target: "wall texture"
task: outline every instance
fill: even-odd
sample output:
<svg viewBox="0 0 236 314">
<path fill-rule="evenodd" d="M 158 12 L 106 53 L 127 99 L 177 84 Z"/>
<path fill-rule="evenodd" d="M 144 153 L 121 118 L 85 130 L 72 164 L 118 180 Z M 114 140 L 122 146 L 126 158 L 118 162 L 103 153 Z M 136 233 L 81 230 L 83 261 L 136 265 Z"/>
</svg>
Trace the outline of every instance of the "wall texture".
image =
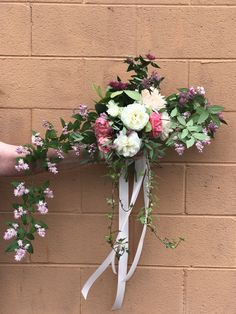
<svg viewBox="0 0 236 314">
<path fill-rule="evenodd" d="M 236 123 L 235 101 L 236 97 L 236 0 L 38 0 L 27 1 L 21 0 L 0 0 L 0 140 L 18 144 L 30 141 L 30 129 L 42 130 L 41 125 L 43 118 L 57 122 L 60 115 L 69 118 L 73 109 L 80 103 L 92 104 L 94 97 L 91 87 L 92 81 L 103 86 L 117 73 L 122 74 L 125 68 L 121 61 L 123 57 L 151 51 L 159 57 L 162 75 L 166 76 L 162 91 L 165 95 L 180 87 L 191 85 L 204 85 L 211 100 L 226 107 L 225 117 L 230 124 L 218 132 L 215 142 L 201 154 L 191 150 L 181 158 L 171 152 L 157 171 L 160 180 L 157 194 L 160 198 L 158 221 L 160 235 L 169 237 L 184 236 L 185 242 L 175 251 L 166 250 L 150 233 L 146 239 L 145 246 L 138 270 L 128 285 L 123 309 L 119 313 L 131 314 L 236 314 L 236 220 L 235 216 L 236 198 Z M 110 181 L 101 176 L 106 172 L 104 166 L 93 166 L 86 169 L 76 165 L 75 169 L 62 172 L 58 178 L 52 178 L 56 199 L 50 202 L 50 213 L 46 219 L 50 227 L 47 238 L 36 242 L 34 255 L 20 264 L 13 263 L 13 257 L 3 253 L 4 242 L 0 242 L 0 314 L 101 314 L 111 313 L 110 309 L 114 298 L 116 282 L 109 269 L 94 287 L 86 303 L 82 298 L 79 291 L 88 276 L 103 259 L 109 250 L 104 241 L 107 223 L 104 213 L 107 209 L 103 198 L 110 193 Z M 11 193 L 10 180 L 0 178 L 0 224 L 3 233 L 5 219 L 12 216 L 10 205 Z M 140 231 L 134 215 L 131 226 L 133 240 L 131 252 L 132 257 Z M 32 181 L 42 180 L 44 175 L 37 175 Z"/>
</svg>

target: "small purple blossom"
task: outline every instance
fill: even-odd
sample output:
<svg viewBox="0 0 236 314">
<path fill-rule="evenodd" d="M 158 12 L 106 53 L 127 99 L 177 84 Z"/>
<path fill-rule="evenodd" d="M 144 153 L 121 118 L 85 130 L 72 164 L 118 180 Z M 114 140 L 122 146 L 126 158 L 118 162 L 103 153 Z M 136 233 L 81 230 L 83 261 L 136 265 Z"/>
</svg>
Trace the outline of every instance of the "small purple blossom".
<svg viewBox="0 0 236 314">
<path fill-rule="evenodd" d="M 46 231 L 44 227 L 43 229 L 40 225 L 36 224 L 35 225 L 36 230 L 37 228 L 37 232 L 40 237 L 45 237 L 46 233 Z"/>
<path fill-rule="evenodd" d="M 48 171 L 54 174 L 57 174 L 58 172 L 58 170 L 56 166 L 56 163 L 53 163 L 49 161 L 47 163 Z"/>
<path fill-rule="evenodd" d="M 205 91 L 204 87 L 200 86 L 197 86 L 196 90 L 197 92 L 197 94 L 204 96 L 205 95 Z"/>
<path fill-rule="evenodd" d="M 194 87 L 191 86 L 188 90 L 188 94 L 190 98 L 194 97 L 197 93 L 197 92 Z"/>
<path fill-rule="evenodd" d="M 186 119 L 190 117 L 191 115 L 192 114 L 188 111 L 185 112 L 181 115 Z"/>
<path fill-rule="evenodd" d="M 145 89 L 149 89 L 151 85 L 151 83 L 150 79 L 146 78 L 144 78 L 141 83 L 142 87 Z"/>
<path fill-rule="evenodd" d="M 23 170 L 23 171 L 28 170 L 29 170 L 29 165 L 26 163 L 24 161 L 21 157 L 17 162 L 17 165 L 15 165 L 15 169 L 19 172 Z"/>
<path fill-rule="evenodd" d="M 88 115 L 88 107 L 86 105 L 82 104 L 80 104 L 79 107 L 79 113 L 82 117 L 86 118 Z"/>
<path fill-rule="evenodd" d="M 65 135 L 69 134 L 68 133 L 68 124 L 66 123 L 62 130 L 62 134 Z"/>
<path fill-rule="evenodd" d="M 19 206 L 17 210 L 16 208 L 14 211 L 14 218 L 17 219 L 21 218 L 23 215 L 27 213 L 26 209 L 25 211 L 24 208 L 21 206 Z"/>
<path fill-rule="evenodd" d="M 218 116 L 220 120 L 224 120 L 223 112 L 221 112 L 217 113 Z"/>
<path fill-rule="evenodd" d="M 218 127 L 215 123 L 211 122 L 210 122 L 207 127 L 208 129 L 209 130 L 213 133 L 215 133 L 218 128 Z"/>
<path fill-rule="evenodd" d="M 59 150 L 56 150 L 56 153 L 59 159 L 64 159 L 65 158 L 61 149 L 57 149 Z"/>
<path fill-rule="evenodd" d="M 3 240 L 9 240 L 16 236 L 17 236 L 17 232 L 16 228 L 14 228 L 10 227 L 12 228 L 8 228 L 4 234 L 3 238 L 5 239 Z"/>
<path fill-rule="evenodd" d="M 146 53 L 146 58 L 151 61 L 155 60 L 156 59 L 155 55 L 154 55 L 150 53 L 148 53 L 147 55 Z"/>
<path fill-rule="evenodd" d="M 20 261 L 25 257 L 26 253 L 26 249 L 24 248 L 19 248 L 15 250 L 16 253 L 14 258 L 15 258 L 16 261 Z"/>
<path fill-rule="evenodd" d="M 134 62 L 133 58 L 129 57 L 126 59 L 126 63 L 129 64 L 133 64 Z"/>
<path fill-rule="evenodd" d="M 45 196 L 48 198 L 53 198 L 54 196 L 53 192 L 50 188 L 46 188 L 44 191 Z"/>
<path fill-rule="evenodd" d="M 174 146 L 175 146 L 175 150 L 180 156 L 183 155 L 183 154 L 185 150 L 185 146 L 183 144 L 179 143 L 175 143 Z"/>
<path fill-rule="evenodd" d="M 37 210 L 43 215 L 44 215 L 48 213 L 48 210 L 47 203 L 41 200 L 35 205 L 37 205 Z"/>
<path fill-rule="evenodd" d="M 97 148 L 96 144 L 92 143 L 94 144 L 89 145 L 87 149 L 87 150 L 91 157 L 93 157 L 97 150 Z"/>
<path fill-rule="evenodd" d="M 195 145 L 199 152 L 202 153 L 204 148 L 204 143 L 203 145 L 202 141 L 197 141 Z"/>
<path fill-rule="evenodd" d="M 43 145 L 43 139 L 40 137 L 40 133 L 35 133 L 37 134 L 32 135 L 32 144 L 38 147 L 42 147 Z"/>
<path fill-rule="evenodd" d="M 154 70 L 151 75 L 150 78 L 152 81 L 160 81 L 161 78 L 157 71 Z"/>
<path fill-rule="evenodd" d="M 128 85 L 128 83 L 126 83 L 119 81 L 110 81 L 108 85 L 115 90 L 122 90 L 127 89 Z"/>
<path fill-rule="evenodd" d="M 26 156 L 30 154 L 31 154 L 31 153 L 28 147 L 23 146 L 19 146 L 16 148 L 16 152 L 20 155 L 24 155 Z"/>
<path fill-rule="evenodd" d="M 28 194 L 29 192 L 29 190 L 25 187 L 25 183 L 23 182 L 21 182 L 14 190 L 14 195 L 17 197 L 19 197 L 25 194 Z"/>
<path fill-rule="evenodd" d="M 84 145 L 80 143 L 75 143 L 72 147 L 73 151 L 74 151 L 76 156 L 80 156 L 81 151 Z"/>
<path fill-rule="evenodd" d="M 47 130 L 52 130 L 53 127 L 51 123 L 45 120 L 44 119 L 42 126 Z"/>
</svg>

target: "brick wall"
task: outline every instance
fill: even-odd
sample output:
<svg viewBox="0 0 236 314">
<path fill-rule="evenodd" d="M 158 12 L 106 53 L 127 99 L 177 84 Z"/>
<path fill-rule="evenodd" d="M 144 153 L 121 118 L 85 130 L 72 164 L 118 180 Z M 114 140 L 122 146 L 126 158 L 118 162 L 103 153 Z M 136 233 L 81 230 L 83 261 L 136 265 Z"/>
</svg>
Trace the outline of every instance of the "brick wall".
<svg viewBox="0 0 236 314">
<path fill-rule="evenodd" d="M 159 187 L 157 193 L 160 198 L 158 221 L 160 235 L 171 237 L 183 236 L 186 240 L 178 249 L 171 251 L 164 248 L 152 235 L 148 234 L 138 270 L 128 285 L 123 309 L 119 312 L 126 314 L 236 314 L 236 222 L 235 217 L 236 195 L 236 139 L 235 82 L 236 74 L 236 0 L 61 0 L 0 1 L 0 140 L 18 144 L 30 141 L 30 129 L 42 130 L 41 123 L 44 118 L 57 122 L 59 116 L 69 117 L 79 103 L 91 104 L 94 97 L 91 87 L 92 81 L 104 86 L 116 73 L 123 74 L 122 57 L 151 51 L 158 56 L 162 69 L 160 73 L 166 77 L 163 87 L 163 94 L 173 92 L 175 88 L 195 84 L 204 85 L 211 100 L 226 107 L 225 116 L 230 125 L 219 130 L 215 142 L 202 155 L 192 151 L 187 152 L 181 159 L 171 152 L 157 171 L 159 178 Z M 110 193 L 110 181 L 101 176 L 106 172 L 104 166 L 93 166 L 86 169 L 76 165 L 76 169 L 65 171 L 57 178 L 52 178 L 56 199 L 50 203 L 50 213 L 46 219 L 50 227 L 47 238 L 36 242 L 34 255 L 20 264 L 15 264 L 10 256 L 3 253 L 4 244 L 1 240 L 0 274 L 0 314 L 109 314 L 117 284 L 110 270 L 96 283 L 86 303 L 81 297 L 80 288 L 88 276 L 103 259 L 109 250 L 104 241 L 107 224 L 104 214 L 106 207 L 104 197 Z M 5 220 L 11 217 L 9 179 L 0 179 L 0 218 L 2 234 Z M 132 257 L 140 228 L 132 218 L 131 230 L 133 239 L 131 251 Z M 43 180 L 43 174 L 29 180 Z"/>
</svg>

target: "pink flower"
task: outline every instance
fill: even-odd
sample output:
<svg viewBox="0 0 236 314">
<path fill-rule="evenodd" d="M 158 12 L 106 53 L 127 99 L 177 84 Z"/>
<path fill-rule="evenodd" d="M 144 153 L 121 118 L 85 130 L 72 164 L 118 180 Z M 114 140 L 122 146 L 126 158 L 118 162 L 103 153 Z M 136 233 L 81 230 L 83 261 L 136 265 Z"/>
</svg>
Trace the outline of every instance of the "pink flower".
<svg viewBox="0 0 236 314">
<path fill-rule="evenodd" d="M 161 115 L 159 113 L 153 112 L 152 113 L 150 116 L 149 120 L 151 124 L 152 128 L 151 134 L 154 138 L 159 136 L 162 132 L 162 124 Z"/>
<path fill-rule="evenodd" d="M 17 232 L 16 229 L 12 228 L 8 228 L 4 235 L 4 240 L 9 240 L 14 237 L 17 236 Z"/>
<path fill-rule="evenodd" d="M 100 114 L 100 116 L 96 119 L 95 124 L 95 132 L 97 139 L 101 137 L 107 137 L 111 135 L 112 133 L 112 129 L 110 125 L 109 126 L 109 121 L 107 119 L 107 115 L 103 113 L 104 114 Z"/>
<path fill-rule="evenodd" d="M 99 150 L 106 154 L 109 153 L 112 147 L 111 146 L 111 139 L 107 137 L 99 137 L 98 140 L 98 146 Z"/>
<path fill-rule="evenodd" d="M 15 259 L 16 261 L 20 261 L 24 258 L 26 254 L 26 250 L 23 248 L 19 248 L 15 250 L 16 254 L 15 255 Z"/>
<path fill-rule="evenodd" d="M 47 203 L 42 201 L 41 199 L 36 205 L 37 205 L 37 209 L 40 213 L 44 215 L 48 213 L 48 210 Z"/>
</svg>

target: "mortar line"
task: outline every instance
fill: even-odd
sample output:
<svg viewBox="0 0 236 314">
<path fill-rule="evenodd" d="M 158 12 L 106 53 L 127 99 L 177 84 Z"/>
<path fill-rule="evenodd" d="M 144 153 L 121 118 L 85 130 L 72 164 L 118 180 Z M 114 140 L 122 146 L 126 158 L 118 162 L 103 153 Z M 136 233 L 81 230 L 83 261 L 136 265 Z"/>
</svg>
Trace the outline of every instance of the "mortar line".
<svg viewBox="0 0 236 314">
<path fill-rule="evenodd" d="M 90 55 L 92 56 L 78 55 L 60 55 L 42 54 L 32 55 L 30 59 L 46 59 L 50 60 L 53 59 L 72 60 L 77 59 L 98 61 L 102 60 L 109 61 L 123 61 L 124 58 L 134 55 L 133 53 L 129 53 L 131 54 L 123 55 L 102 56 Z M 204 63 L 214 63 L 235 62 L 236 58 L 233 58 L 211 57 L 158 57 L 156 60 L 156 62 L 160 61 L 167 62 L 177 61 L 178 62 L 183 61 L 181 62 L 187 61 L 198 62 L 200 61 Z M 8 55 L 0 54 L 0 59 L 16 59 L 14 58 L 22 59 L 29 58 L 29 56 L 27 55 Z"/>
<path fill-rule="evenodd" d="M 63 268 L 61 267 L 70 268 L 92 268 L 96 267 L 100 265 L 100 263 L 56 263 L 40 262 L 36 262 L 21 264 L 10 263 L 4 262 L 0 262 L 1 267 L 2 266 L 13 267 L 40 267 L 38 266 L 46 267 L 52 267 Z M 195 266 L 181 265 L 175 266 L 161 265 L 155 264 L 157 265 L 138 265 L 137 268 L 140 269 L 154 269 L 152 270 L 161 269 L 176 269 L 183 270 L 183 267 L 187 273 L 187 271 L 196 270 L 209 271 L 213 270 L 226 271 L 236 271 L 236 267 L 224 266 Z M 131 264 L 132 263 L 127 264 L 130 266 Z"/>
<path fill-rule="evenodd" d="M 172 7 L 176 8 L 180 7 L 193 8 L 197 7 L 198 8 L 220 8 L 224 7 L 227 8 L 236 7 L 236 4 L 200 4 L 202 5 L 196 4 L 191 4 L 187 3 L 179 4 L 154 4 L 156 3 L 150 4 L 143 3 L 138 4 L 126 3 L 122 4 L 121 2 L 120 4 L 114 3 L 98 3 L 100 4 L 86 2 L 84 3 L 88 6 L 99 7 L 126 7 L 124 8 L 131 7 L 139 7 L 150 8 L 161 7 L 167 8 Z M 84 2 L 77 2 L 69 1 L 65 3 L 62 1 L 46 1 L 42 2 L 38 1 L 35 1 L 31 3 L 33 4 L 42 5 L 68 5 L 83 6 Z M 25 2 L 21 2 L 12 0 L 10 1 L 1 1 L 1 3 L 6 4 L 25 4 Z"/>
</svg>

